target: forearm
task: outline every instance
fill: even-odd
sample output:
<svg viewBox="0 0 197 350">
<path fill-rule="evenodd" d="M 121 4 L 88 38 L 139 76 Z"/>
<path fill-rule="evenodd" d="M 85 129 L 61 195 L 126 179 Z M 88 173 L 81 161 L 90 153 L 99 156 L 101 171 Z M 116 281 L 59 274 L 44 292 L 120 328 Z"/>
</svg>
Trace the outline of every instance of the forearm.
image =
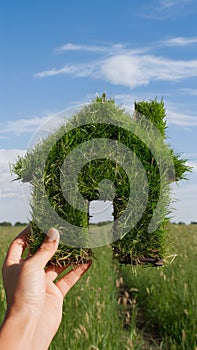
<svg viewBox="0 0 197 350">
<path fill-rule="evenodd" d="M 34 335 L 36 325 L 36 321 L 34 317 L 26 312 L 13 312 L 6 316 L 4 321 L 0 328 L 0 349 L 5 350 L 33 350 L 32 344 L 32 340 Z"/>
</svg>

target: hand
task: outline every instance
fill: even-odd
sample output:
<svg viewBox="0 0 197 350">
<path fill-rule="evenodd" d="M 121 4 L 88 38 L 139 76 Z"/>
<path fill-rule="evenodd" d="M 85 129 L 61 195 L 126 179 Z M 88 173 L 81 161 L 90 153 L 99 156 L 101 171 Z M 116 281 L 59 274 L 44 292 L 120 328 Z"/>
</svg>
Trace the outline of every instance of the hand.
<svg viewBox="0 0 197 350">
<path fill-rule="evenodd" d="M 11 349 L 35 349 L 44 350 L 48 349 L 49 345 L 58 329 L 62 318 L 62 310 L 63 300 L 65 296 L 71 288 L 90 267 L 92 261 L 80 265 L 70 271 L 56 283 L 53 282 L 58 276 L 62 272 L 69 266 L 65 267 L 50 266 L 44 269 L 47 263 L 54 254 L 57 249 L 59 240 L 59 235 L 58 231 L 52 228 L 49 230 L 44 241 L 38 251 L 31 257 L 25 260 L 22 259 L 22 255 L 27 245 L 27 236 L 29 233 L 29 226 L 24 231 L 19 234 L 10 245 L 2 270 L 3 274 L 3 280 L 6 293 L 7 305 L 7 310 L 0 334 L 0 348 L 8 350 Z"/>
</svg>

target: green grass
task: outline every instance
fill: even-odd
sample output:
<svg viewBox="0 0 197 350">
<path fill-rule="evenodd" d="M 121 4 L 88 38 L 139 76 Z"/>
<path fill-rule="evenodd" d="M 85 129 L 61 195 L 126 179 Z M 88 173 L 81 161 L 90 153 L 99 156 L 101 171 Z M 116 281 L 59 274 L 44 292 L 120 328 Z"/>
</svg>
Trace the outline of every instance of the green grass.
<svg viewBox="0 0 197 350">
<path fill-rule="evenodd" d="M 170 232 L 175 242 L 174 252 L 178 254 L 173 263 L 160 269 L 150 268 L 145 268 L 138 267 L 136 275 L 130 273 L 127 267 L 123 267 L 121 270 L 122 277 L 128 289 L 132 288 L 136 288 L 137 292 L 135 292 L 139 314 L 143 312 L 143 318 L 147 321 L 144 323 L 146 332 L 155 333 L 159 334 L 162 338 L 162 349 L 183 350 L 196 350 L 197 346 L 197 276 L 196 272 L 197 242 L 197 225 L 170 225 Z"/>
<path fill-rule="evenodd" d="M 109 247 L 95 249 L 95 255 L 98 260 L 95 260 L 92 267 L 88 272 L 69 293 L 64 304 L 63 312 L 64 314 L 63 321 L 50 349 L 56 350 L 65 348 L 68 349 L 109 349 L 113 350 L 122 348 L 122 321 L 118 318 L 117 309 L 117 292 L 115 287 L 116 269 L 111 259 L 111 249 Z M 65 342 L 62 344 L 62 340 Z"/>
<path fill-rule="evenodd" d="M 13 239 L 13 238 L 17 236 L 22 229 L 22 227 L 0 227 L 0 267 L 2 267 L 3 261 L 4 261 L 8 246 Z M 0 273 L 0 324 L 1 324 L 4 318 L 5 311 L 6 307 L 5 297 L 5 293 L 4 289 L 2 285 L 2 276 Z"/>
<path fill-rule="evenodd" d="M 170 225 L 170 232 L 175 242 L 174 251 L 177 255 L 173 263 L 164 267 L 156 268 L 149 267 L 145 268 L 138 266 L 134 274 L 131 267 L 120 266 L 111 259 L 112 255 L 110 247 L 103 247 L 95 249 L 95 258 L 91 268 L 68 294 L 65 300 L 63 308 L 63 319 L 60 327 L 51 345 L 50 350 L 66 349 L 71 350 L 117 350 L 121 349 L 126 350 L 162 349 L 167 350 L 195 350 L 197 346 L 197 276 L 196 272 L 197 240 L 197 225 Z M 0 230 L 0 262 L 2 263 L 8 246 L 13 237 L 19 232 L 20 228 L 2 228 Z M 0 321 L 3 320 L 5 309 L 5 295 L 0 279 Z M 121 292 L 121 277 L 124 282 L 124 287 Z"/>
</svg>

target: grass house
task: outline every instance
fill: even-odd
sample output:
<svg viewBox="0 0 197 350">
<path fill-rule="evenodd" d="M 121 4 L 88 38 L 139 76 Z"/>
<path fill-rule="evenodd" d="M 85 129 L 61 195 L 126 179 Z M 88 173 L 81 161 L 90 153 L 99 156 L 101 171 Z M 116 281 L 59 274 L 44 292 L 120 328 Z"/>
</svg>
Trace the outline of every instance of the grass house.
<svg viewBox="0 0 197 350">
<path fill-rule="evenodd" d="M 186 160 L 181 159 L 166 142 L 166 131 L 165 110 L 163 101 L 136 102 L 134 115 L 132 116 L 122 108 L 116 105 L 115 101 L 103 94 L 64 121 L 61 126 L 52 132 L 23 157 L 19 157 L 13 168 L 18 180 L 31 183 L 31 234 L 29 238 L 29 244 L 31 255 L 39 248 L 49 227 L 54 226 L 61 232 L 61 239 L 58 249 L 50 263 L 59 265 L 76 264 L 87 261 L 93 255 L 92 248 L 97 245 L 98 236 L 92 238 L 89 229 L 89 205 L 92 200 L 109 200 L 113 202 L 113 215 L 114 219 L 110 236 L 113 252 L 113 257 L 121 263 L 128 264 L 138 264 L 149 263 L 156 266 L 162 265 L 168 251 L 168 237 L 166 226 L 168 222 L 170 198 L 170 184 L 185 178 L 185 173 L 191 169 L 186 165 Z M 102 226 L 98 234 L 102 237 Z"/>
</svg>

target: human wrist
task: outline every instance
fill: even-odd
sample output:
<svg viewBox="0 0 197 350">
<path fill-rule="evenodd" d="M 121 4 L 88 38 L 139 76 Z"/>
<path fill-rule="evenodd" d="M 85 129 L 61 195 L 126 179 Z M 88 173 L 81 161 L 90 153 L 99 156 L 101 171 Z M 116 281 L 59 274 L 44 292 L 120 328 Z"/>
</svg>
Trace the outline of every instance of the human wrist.
<svg viewBox="0 0 197 350">
<path fill-rule="evenodd" d="M 32 340 L 37 322 L 36 317 L 29 312 L 22 310 L 19 311 L 14 309 L 14 307 L 8 311 L 6 314 L 4 321 L 0 328 L 0 348 L 3 350 L 12 350 L 10 349 L 21 350 L 33 350 L 31 346 Z"/>
</svg>

